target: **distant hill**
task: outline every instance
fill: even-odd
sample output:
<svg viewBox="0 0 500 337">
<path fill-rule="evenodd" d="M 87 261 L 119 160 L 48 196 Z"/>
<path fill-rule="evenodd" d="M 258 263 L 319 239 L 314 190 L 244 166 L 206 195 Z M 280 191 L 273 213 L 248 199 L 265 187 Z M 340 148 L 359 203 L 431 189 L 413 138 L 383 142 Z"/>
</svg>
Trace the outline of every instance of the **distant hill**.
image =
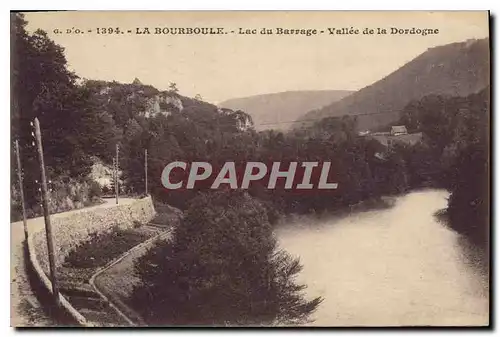
<svg viewBox="0 0 500 337">
<path fill-rule="evenodd" d="M 489 85 L 489 75 L 490 71 L 489 62 L 489 39 L 474 40 L 459 43 L 455 43 L 431 48 L 397 70 L 380 80 L 340 100 L 322 108 L 313 110 L 307 113 L 300 118 L 306 125 L 308 120 L 334 116 L 365 114 L 372 114 L 358 116 L 358 129 L 363 130 L 374 129 L 397 120 L 401 109 L 412 100 L 418 100 L 429 94 L 457 96 L 465 96 L 479 91 Z"/>
<path fill-rule="evenodd" d="M 294 124 L 289 122 L 294 121 L 306 112 L 314 109 L 318 109 L 341 99 L 352 93 L 351 91 L 339 90 L 326 90 L 322 91 L 291 91 L 246 97 L 227 100 L 219 104 L 220 107 L 235 110 L 241 110 L 249 114 L 253 118 L 256 130 L 274 129 L 285 130 L 291 128 Z"/>
</svg>

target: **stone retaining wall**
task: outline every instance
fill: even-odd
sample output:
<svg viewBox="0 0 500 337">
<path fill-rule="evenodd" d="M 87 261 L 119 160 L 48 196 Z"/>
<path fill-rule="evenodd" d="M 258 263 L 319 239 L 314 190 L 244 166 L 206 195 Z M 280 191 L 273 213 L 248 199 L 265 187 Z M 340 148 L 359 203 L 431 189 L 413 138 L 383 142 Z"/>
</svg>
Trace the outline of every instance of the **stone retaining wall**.
<svg viewBox="0 0 500 337">
<path fill-rule="evenodd" d="M 33 235 L 28 236 L 28 248 L 29 260 L 31 265 L 39 280 L 45 289 L 51 294 L 53 294 L 52 284 L 48 277 L 42 268 L 38 261 L 36 253 L 34 248 Z M 68 301 L 64 296 L 59 293 L 59 301 L 62 309 L 66 311 L 75 321 L 78 324 L 85 327 L 93 327 L 93 325 L 85 319 L 85 317 L 78 312 Z"/>
<path fill-rule="evenodd" d="M 100 207 L 91 208 L 66 215 L 62 214 L 57 214 L 51 218 L 52 229 L 54 240 L 56 266 L 60 266 L 70 251 L 82 242 L 86 241 L 92 232 L 105 232 L 110 230 L 115 226 L 124 229 L 133 227 L 135 222 L 143 224 L 148 222 L 156 215 L 151 197 L 147 197 L 127 204 L 98 208 Z M 49 269 L 45 231 L 43 230 L 33 234 L 33 241 L 38 261 L 42 267 L 44 271 L 48 273 Z"/>
<path fill-rule="evenodd" d="M 56 250 L 56 264 L 61 264 L 66 256 L 73 247 L 86 240 L 92 232 L 104 232 L 116 225 L 122 228 L 129 228 L 133 226 L 134 222 L 147 223 L 154 217 L 155 211 L 151 197 L 147 197 L 128 204 L 119 205 L 100 208 L 98 207 L 81 210 L 67 214 L 62 213 L 54 215 L 51 220 Z M 52 294 L 52 285 L 48 277 L 49 272 L 46 242 L 45 230 L 41 230 L 30 234 L 28 238 L 28 247 L 30 263 L 42 284 Z M 59 294 L 60 303 L 63 309 L 74 318 L 77 323 L 83 326 L 93 326 L 69 303 L 65 297 Z"/>
</svg>

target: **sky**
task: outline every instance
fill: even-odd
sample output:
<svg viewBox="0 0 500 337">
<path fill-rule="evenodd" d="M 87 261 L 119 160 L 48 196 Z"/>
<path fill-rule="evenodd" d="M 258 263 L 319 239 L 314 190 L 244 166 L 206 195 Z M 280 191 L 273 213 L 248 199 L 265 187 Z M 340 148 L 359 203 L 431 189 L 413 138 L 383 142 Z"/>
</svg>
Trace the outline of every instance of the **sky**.
<svg viewBox="0 0 500 337">
<path fill-rule="evenodd" d="M 488 15 L 487 11 L 465 12 L 334 12 L 330 11 L 286 12 L 97 12 L 83 11 L 79 12 L 48 12 L 26 13 L 30 33 L 38 29 L 45 30 L 53 41 L 64 47 L 69 68 L 82 78 L 130 83 L 136 78 L 161 90 L 166 90 L 171 82 L 176 83 L 181 94 L 192 97 L 198 94 L 206 101 L 218 103 L 228 99 L 268 93 L 296 90 L 358 90 L 386 76 L 431 47 L 476 38 L 488 37 Z M 155 28 L 192 27 L 221 27 L 226 34 L 192 35 L 136 34 L 136 30 L 143 31 L 146 27 L 154 34 Z M 318 29 L 318 35 L 284 35 L 238 34 L 240 28 L 255 29 L 269 28 L 276 32 L 276 28 L 301 29 Z M 439 29 L 439 34 L 425 36 L 390 34 L 392 27 L 402 28 Z M 357 28 L 360 34 L 329 34 L 328 28 Z M 96 34 L 96 28 L 120 28 L 125 34 Z M 385 28 L 390 33 L 385 35 L 373 34 L 362 34 L 363 28 Z M 66 34 L 66 29 L 80 28 L 84 34 Z M 55 28 L 64 33 L 56 35 Z"/>
</svg>

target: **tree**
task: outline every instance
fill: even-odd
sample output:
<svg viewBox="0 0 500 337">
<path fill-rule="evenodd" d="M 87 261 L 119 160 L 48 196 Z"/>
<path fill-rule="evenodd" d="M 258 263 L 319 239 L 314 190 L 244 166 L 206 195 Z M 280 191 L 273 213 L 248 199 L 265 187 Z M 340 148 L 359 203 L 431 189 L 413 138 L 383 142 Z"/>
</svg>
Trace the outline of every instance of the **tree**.
<svg viewBox="0 0 500 337">
<path fill-rule="evenodd" d="M 294 276 L 302 270 L 299 261 L 278 248 L 277 243 L 263 207 L 260 203 L 242 191 L 220 191 L 210 195 L 201 194 L 193 200 L 182 223 L 176 228 L 172 242 L 163 244 L 149 250 L 136 264 L 136 273 L 142 279 L 141 286 L 135 288 L 133 302 L 148 323 L 153 324 L 247 325 L 280 323 L 291 324 L 305 321 L 323 300 L 319 297 L 309 301 L 304 298 L 302 292 L 306 286 L 294 284 Z"/>
<path fill-rule="evenodd" d="M 168 91 L 170 92 L 177 93 L 179 91 L 177 87 L 177 84 L 174 82 L 170 82 Z"/>
<path fill-rule="evenodd" d="M 489 231 L 490 227 L 489 209 L 490 205 L 488 168 L 489 164 L 488 155 L 488 148 L 486 144 L 474 144 L 469 147 L 460 154 L 457 160 L 455 177 L 451 189 L 451 194 L 448 203 L 449 224 L 451 228 L 464 235 L 473 243 L 485 250 L 489 248 Z"/>
<path fill-rule="evenodd" d="M 450 171 L 451 184 L 450 189 L 451 194 L 448 203 L 449 224 L 451 228 L 464 235 L 474 244 L 487 252 L 489 247 L 490 219 L 489 213 L 490 209 L 490 160 L 489 153 L 490 147 L 489 132 L 489 87 L 479 93 L 471 95 L 467 98 L 470 107 L 461 111 L 455 137 L 456 148 L 458 152 L 456 160 Z"/>
<path fill-rule="evenodd" d="M 130 191 L 140 192 L 144 192 L 144 152 L 145 146 L 143 136 L 143 129 L 135 119 L 130 119 L 125 127 L 123 141 L 121 150 L 122 158 L 120 165 L 123 171 L 123 177 L 125 181 L 125 184 Z"/>
<path fill-rule="evenodd" d="M 39 118 L 43 135 L 45 162 L 49 177 L 64 174 L 74 177 L 82 176 L 89 172 L 91 164 L 90 158 L 84 151 L 84 144 L 85 138 L 82 131 L 82 123 L 79 123 L 81 110 L 86 107 L 86 98 L 78 88 L 76 84 L 77 76 L 67 69 L 67 63 L 64 54 L 64 49 L 50 40 L 44 31 L 38 30 L 31 34 L 26 31 L 26 22 L 22 14 L 16 13 L 11 16 L 12 65 L 11 83 L 12 95 L 11 122 L 12 140 L 19 139 L 22 155 L 22 165 L 24 169 L 27 201 L 29 206 L 37 204 L 39 172 L 32 135 L 33 129 L 31 125 L 35 117 Z"/>
</svg>

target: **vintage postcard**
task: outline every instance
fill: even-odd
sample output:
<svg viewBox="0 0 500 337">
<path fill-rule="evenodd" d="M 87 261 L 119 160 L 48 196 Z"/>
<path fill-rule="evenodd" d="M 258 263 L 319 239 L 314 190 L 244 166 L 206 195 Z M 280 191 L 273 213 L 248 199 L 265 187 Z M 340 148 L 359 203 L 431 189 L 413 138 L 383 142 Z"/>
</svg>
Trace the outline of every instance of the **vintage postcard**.
<svg viewBox="0 0 500 337">
<path fill-rule="evenodd" d="M 15 327 L 179 327 L 490 327 L 490 14 L 486 11 L 144 11 L 79 11 L 59 12 L 11 12 L 11 325 Z"/>
</svg>

